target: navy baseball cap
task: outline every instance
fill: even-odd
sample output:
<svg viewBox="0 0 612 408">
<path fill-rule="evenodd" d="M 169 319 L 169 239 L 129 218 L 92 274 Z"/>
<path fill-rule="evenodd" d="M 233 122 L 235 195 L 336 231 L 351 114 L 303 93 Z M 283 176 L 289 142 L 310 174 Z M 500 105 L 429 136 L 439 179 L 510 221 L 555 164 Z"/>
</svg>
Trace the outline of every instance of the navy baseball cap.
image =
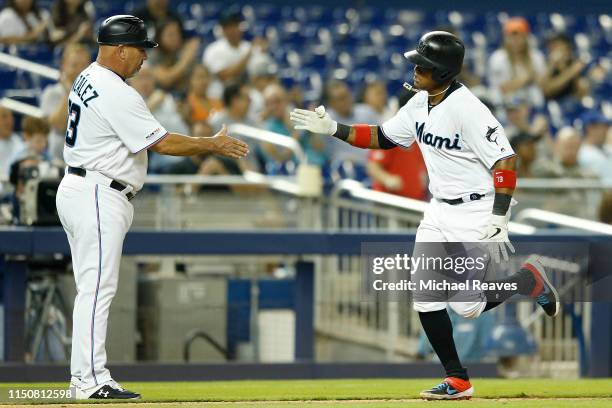
<svg viewBox="0 0 612 408">
<path fill-rule="evenodd" d="M 582 114 L 580 118 L 582 123 L 585 128 L 590 125 L 595 124 L 602 124 L 611 125 L 612 121 L 605 116 L 597 110 L 589 110 Z"/>
</svg>

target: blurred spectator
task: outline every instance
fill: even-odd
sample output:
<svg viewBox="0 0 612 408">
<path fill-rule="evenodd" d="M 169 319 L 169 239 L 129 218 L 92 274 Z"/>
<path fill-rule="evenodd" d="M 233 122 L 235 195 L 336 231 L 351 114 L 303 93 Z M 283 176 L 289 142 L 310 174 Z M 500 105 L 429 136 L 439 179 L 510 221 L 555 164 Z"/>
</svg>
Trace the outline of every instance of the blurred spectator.
<svg viewBox="0 0 612 408">
<path fill-rule="evenodd" d="M 229 126 L 233 124 L 242 124 L 254 127 L 257 127 L 257 123 L 248 116 L 250 102 L 249 89 L 244 83 L 233 83 L 226 86 L 223 92 L 223 98 L 224 110 L 217 112 L 210 118 L 209 123 L 215 133 L 219 131 L 224 124 Z M 259 168 L 261 163 L 257 163 L 256 155 L 250 153 L 248 161 L 252 169 Z M 252 153 L 257 151 L 257 145 L 250 139 L 246 141 L 249 145 L 249 149 Z"/>
<path fill-rule="evenodd" d="M 168 131 L 185 134 L 189 134 L 189 128 L 181 116 L 180 112 L 174 97 L 156 86 L 156 81 L 152 69 L 149 64 L 144 64 L 141 68 L 137 75 L 129 80 L 130 85 L 143 97 L 149 109 L 157 119 Z"/>
<path fill-rule="evenodd" d="M 24 143 L 20 137 L 14 132 L 14 118 L 12 112 L 8 109 L 0 105 L 0 178 L 8 178 L 9 170 L 11 164 L 11 160 L 18 152 L 22 151 L 24 147 Z"/>
<path fill-rule="evenodd" d="M 160 87 L 168 91 L 177 92 L 186 91 L 191 71 L 194 65 L 200 45 L 200 40 L 194 37 L 184 42 L 182 29 L 179 22 L 175 20 L 168 20 L 158 27 L 156 39 L 160 46 L 151 51 L 149 58 L 149 63 L 153 68 L 155 78 Z"/>
<path fill-rule="evenodd" d="M 592 177 L 595 175 L 583 169 L 578 165 L 578 153 L 581 143 L 581 138 L 576 129 L 568 126 L 559 130 L 555 139 L 555 161 L 558 166 L 559 177 L 579 178 L 588 177 Z"/>
<path fill-rule="evenodd" d="M 49 146 L 48 150 L 51 160 L 63 160 L 63 150 L 65 139 L 67 115 L 68 95 L 72 84 L 80 72 L 86 68 L 91 62 L 91 57 L 87 48 L 81 44 L 70 44 L 64 49 L 60 66 L 60 78 L 59 82 L 48 86 L 42 91 L 40 107 L 47 119 L 51 127 L 48 142 Z"/>
<path fill-rule="evenodd" d="M 488 81 L 493 93 L 496 104 L 515 94 L 520 94 L 534 105 L 539 106 L 543 105 L 543 96 L 539 86 L 546 69 L 545 58 L 541 52 L 529 44 L 529 38 L 530 28 L 528 22 L 523 17 L 510 18 L 503 26 L 504 40 L 503 47 L 493 52 L 488 63 Z"/>
<path fill-rule="evenodd" d="M 169 131 L 184 134 L 189 134 L 189 127 L 182 118 L 174 98 L 172 95 L 156 87 L 155 77 L 150 66 L 146 64 L 143 65 L 138 74 L 129 80 L 130 85 L 142 96 L 149 109 L 159 122 Z M 152 172 L 164 174 L 169 173 L 173 173 L 172 169 L 176 164 L 190 159 L 180 156 L 161 155 L 149 150 L 149 168 Z"/>
<path fill-rule="evenodd" d="M 542 89 L 544 96 L 548 99 L 561 99 L 570 96 L 579 98 L 586 95 L 589 89 L 589 83 L 582 73 L 588 63 L 577 58 L 574 54 L 572 41 L 568 36 L 562 33 L 557 33 L 548 38 L 546 43 L 548 54 L 546 71 L 542 83 Z"/>
<path fill-rule="evenodd" d="M 332 80 L 325 88 L 324 100 L 331 118 L 341 123 L 349 125 L 360 123 L 376 124 L 380 123 L 377 115 L 373 114 L 371 108 L 363 105 L 354 105 L 353 98 L 348 86 L 344 81 Z M 327 142 L 330 146 L 332 160 L 340 162 L 346 161 L 366 167 L 367 162 L 367 155 L 368 151 L 364 149 L 357 149 L 350 145 L 335 138 L 328 138 Z"/>
<path fill-rule="evenodd" d="M 95 22 L 95 7 L 91 1 L 83 0 L 55 0 L 51 10 L 51 14 L 53 23 L 53 28 L 50 32 L 49 36 L 52 43 L 56 45 L 63 45 L 80 42 L 89 43 L 93 43 L 94 39 L 93 34 L 93 26 Z"/>
<path fill-rule="evenodd" d="M 604 146 L 609 128 L 610 120 L 597 111 L 591 110 L 582 115 L 581 120 L 582 120 L 584 136 L 582 145 L 578 153 L 578 162 L 580 167 L 599 176 L 602 181 L 612 184 L 612 155 L 609 150 L 605 149 Z"/>
<path fill-rule="evenodd" d="M 264 117 L 268 118 L 263 123 L 262 127 L 267 130 L 290 137 L 297 141 L 300 139 L 300 132 L 294 129 L 289 119 L 288 97 L 284 88 L 278 84 L 271 84 L 264 89 L 263 94 L 265 105 L 265 112 Z M 294 158 L 291 150 L 269 143 L 260 143 L 258 153 L 261 157 L 266 169 L 266 173 L 274 173 L 281 165 L 286 164 Z"/>
<path fill-rule="evenodd" d="M 243 32 L 241 27 L 242 17 L 240 12 L 230 10 L 223 13 L 218 21 L 222 28 L 223 37 L 212 43 L 205 49 L 202 62 L 217 79 L 210 90 L 211 95 L 215 97 L 220 96 L 223 90 L 223 84 L 244 79 L 247 67 L 252 57 L 266 52 L 267 44 L 265 40 L 261 38 L 255 38 L 252 43 L 243 39 Z"/>
<path fill-rule="evenodd" d="M 39 9 L 36 4 L 36 0 L 7 0 L 5 8 L 0 13 L 0 43 L 9 44 L 18 44 L 39 42 L 46 39 L 50 22 L 50 17 L 48 11 Z"/>
<path fill-rule="evenodd" d="M 537 146 L 539 155 L 546 157 L 551 157 L 554 145 L 547 117 L 543 114 L 535 112 L 529 105 L 526 99 L 517 95 L 508 100 L 504 105 L 506 109 L 506 123 L 503 125 L 507 135 L 510 140 L 520 133 L 528 133 L 532 135 Z"/>
<path fill-rule="evenodd" d="M 51 161 L 47 151 L 48 137 L 50 128 L 49 125 L 45 119 L 30 117 L 24 117 L 22 121 L 22 130 L 24 142 L 25 142 L 22 148 L 15 153 L 10 161 L 12 163 L 25 157 L 37 157 L 45 161 Z"/>
<path fill-rule="evenodd" d="M 375 190 L 389 193 L 420 200 L 425 200 L 427 196 L 427 170 L 419 147 L 414 143 L 409 149 L 399 148 L 395 148 L 387 150 L 372 150 L 369 152 L 368 173 L 373 183 L 372 188 Z"/>
<path fill-rule="evenodd" d="M 552 162 L 544 158 L 538 156 L 536 146 L 536 139 L 529 133 L 522 132 L 513 137 L 510 142 L 513 149 L 517 155 L 517 176 L 524 178 L 554 177 L 558 175 L 554 168 Z"/>
<path fill-rule="evenodd" d="M 278 82 L 277 73 L 278 69 L 276 63 L 266 54 L 261 54 L 253 58 L 252 62 L 247 69 L 250 87 L 250 94 L 251 102 L 249 110 L 249 114 L 252 119 L 257 121 L 266 119 L 263 93 L 267 86 Z"/>
<path fill-rule="evenodd" d="M 376 123 L 382 123 L 393 115 L 388 106 L 388 96 L 386 86 L 382 81 L 377 80 L 368 82 L 364 87 L 360 99 L 361 103 L 356 106 L 362 105 L 364 109 L 370 109 L 370 117 L 377 117 Z"/>
<path fill-rule="evenodd" d="M 223 107 L 222 103 L 218 99 L 210 98 L 207 91 L 211 81 L 210 75 L 207 68 L 201 64 L 197 64 L 193 68 L 190 79 L 188 91 L 186 99 L 189 113 L 189 120 L 194 123 L 208 120 L 210 116 L 216 112 L 220 111 Z"/>
<path fill-rule="evenodd" d="M 223 99 L 224 109 L 214 114 L 209 121 L 212 127 L 214 132 L 218 132 L 221 128 L 223 124 L 232 125 L 230 124 L 240 123 L 255 127 L 258 124 L 248 117 L 250 101 L 249 90 L 246 84 L 240 83 L 232 83 L 227 86 L 223 93 Z"/>
<path fill-rule="evenodd" d="M 180 15 L 169 8 L 169 0 L 147 0 L 145 5 L 134 12 L 134 15 L 142 19 L 147 27 L 148 38 L 156 38 L 157 34 L 156 30 L 165 23 L 170 20 L 178 22 L 179 26 L 182 32 L 183 26 L 182 19 Z"/>
</svg>

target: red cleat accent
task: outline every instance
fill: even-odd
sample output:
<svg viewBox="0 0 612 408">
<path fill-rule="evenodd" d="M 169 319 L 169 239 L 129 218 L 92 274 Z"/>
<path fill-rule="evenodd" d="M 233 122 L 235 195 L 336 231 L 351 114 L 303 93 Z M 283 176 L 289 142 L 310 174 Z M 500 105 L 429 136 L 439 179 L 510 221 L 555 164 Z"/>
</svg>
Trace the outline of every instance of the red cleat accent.
<svg viewBox="0 0 612 408">
<path fill-rule="evenodd" d="M 457 377 L 447 377 L 444 381 L 446 382 L 459 392 L 463 392 L 467 390 L 472 387 L 472 386 L 469 380 L 465 380 Z"/>
<path fill-rule="evenodd" d="M 532 291 L 529 296 L 532 297 L 536 297 L 541 294 L 544 288 L 544 282 L 540 274 L 533 265 L 527 263 L 522 266 L 522 268 L 529 270 L 532 274 L 536 282 L 536 283 Z"/>
</svg>

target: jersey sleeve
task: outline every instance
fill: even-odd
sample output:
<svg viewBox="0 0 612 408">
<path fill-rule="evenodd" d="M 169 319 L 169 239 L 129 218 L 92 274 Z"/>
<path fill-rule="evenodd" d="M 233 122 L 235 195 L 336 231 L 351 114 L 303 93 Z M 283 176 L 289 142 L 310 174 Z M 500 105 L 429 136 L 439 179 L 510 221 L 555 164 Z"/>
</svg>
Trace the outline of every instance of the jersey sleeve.
<svg viewBox="0 0 612 408">
<path fill-rule="evenodd" d="M 502 126 L 489 110 L 489 109 L 478 101 L 475 105 L 472 112 L 468 114 L 464 113 L 458 115 L 461 122 L 462 136 L 472 150 L 480 160 L 484 163 L 487 168 L 491 169 L 496 162 L 502 159 L 510 157 L 515 155 Z"/>
<path fill-rule="evenodd" d="M 415 142 L 415 123 L 412 119 L 410 113 L 410 104 L 405 104 L 394 116 L 383 123 L 380 127 L 384 136 L 393 143 L 402 147 L 408 148 Z"/>
<path fill-rule="evenodd" d="M 104 113 L 104 116 L 123 143 L 127 146 L 131 153 L 137 153 L 153 145 L 167 135 L 167 131 L 154 117 L 149 110 L 141 96 L 133 88 L 127 88 L 123 94 L 111 101 Z"/>
</svg>

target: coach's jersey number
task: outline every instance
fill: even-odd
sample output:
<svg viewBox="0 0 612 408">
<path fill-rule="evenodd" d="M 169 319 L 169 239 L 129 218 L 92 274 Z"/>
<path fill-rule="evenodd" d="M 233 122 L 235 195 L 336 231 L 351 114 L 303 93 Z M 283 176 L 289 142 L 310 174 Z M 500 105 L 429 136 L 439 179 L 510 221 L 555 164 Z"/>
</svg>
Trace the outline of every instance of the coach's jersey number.
<svg viewBox="0 0 612 408">
<path fill-rule="evenodd" d="M 69 100 L 68 113 L 68 122 L 66 134 L 66 143 L 69 147 L 73 147 L 75 145 L 77 137 L 77 130 L 80 118 L 81 109 L 79 105 Z"/>
</svg>

